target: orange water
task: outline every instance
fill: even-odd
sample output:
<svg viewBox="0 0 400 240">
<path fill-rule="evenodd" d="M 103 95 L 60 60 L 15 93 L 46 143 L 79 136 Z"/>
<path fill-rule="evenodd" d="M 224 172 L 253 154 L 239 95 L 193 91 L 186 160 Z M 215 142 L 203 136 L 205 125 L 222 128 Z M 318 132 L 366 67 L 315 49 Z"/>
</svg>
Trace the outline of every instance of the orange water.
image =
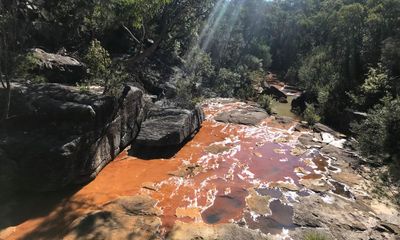
<svg viewBox="0 0 400 240">
<path fill-rule="evenodd" d="M 188 222 L 204 222 L 212 224 L 245 221 L 250 228 L 257 228 L 267 233 L 278 233 L 282 227 L 288 228 L 292 227 L 291 220 L 292 208 L 276 199 L 269 204 L 273 214 L 268 217 L 264 216 L 254 219 L 247 208 L 245 199 L 248 195 L 250 188 L 266 188 L 271 182 L 289 181 L 297 185 L 299 177 L 294 170 L 299 167 L 311 172 L 313 171 L 305 159 L 314 158 L 312 152 L 297 156 L 290 154 L 295 145 L 300 134 L 289 130 L 293 124 L 284 125 L 278 124 L 268 119 L 256 127 L 218 123 L 213 120 L 212 115 L 242 106 L 238 103 L 210 103 L 204 106 L 207 118 L 197 135 L 189 142 L 171 159 L 142 160 L 128 155 L 128 150 L 122 153 L 100 173 L 95 180 L 81 188 L 51 194 L 23 195 L 14 198 L 0 208 L 1 214 L 0 229 L 11 227 L 4 239 L 56 239 L 62 236 L 72 221 L 88 212 L 98 209 L 104 204 L 119 197 L 140 194 L 147 194 L 158 200 L 158 205 L 163 211 L 162 220 L 165 231 L 169 230 L 177 220 Z M 196 164 L 200 167 L 195 173 L 184 177 L 173 177 L 170 173 L 187 164 Z M 225 151 L 215 154 L 207 152 L 207 147 L 213 144 L 223 145 Z M 316 158 L 315 162 L 319 170 L 325 167 L 324 158 Z M 156 191 L 143 188 L 143 183 L 154 184 Z M 275 139 L 288 139 L 284 143 Z"/>
</svg>

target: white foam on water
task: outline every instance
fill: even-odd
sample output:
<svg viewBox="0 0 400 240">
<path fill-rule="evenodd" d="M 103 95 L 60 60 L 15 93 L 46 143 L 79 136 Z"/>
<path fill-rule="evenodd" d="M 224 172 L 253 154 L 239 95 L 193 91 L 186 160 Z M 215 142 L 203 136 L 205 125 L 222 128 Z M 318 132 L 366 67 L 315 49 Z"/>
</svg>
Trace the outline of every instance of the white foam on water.
<svg viewBox="0 0 400 240">
<path fill-rule="evenodd" d="M 335 201 L 335 197 L 329 195 L 325 195 L 320 198 L 326 203 L 329 204 L 333 204 Z"/>
</svg>

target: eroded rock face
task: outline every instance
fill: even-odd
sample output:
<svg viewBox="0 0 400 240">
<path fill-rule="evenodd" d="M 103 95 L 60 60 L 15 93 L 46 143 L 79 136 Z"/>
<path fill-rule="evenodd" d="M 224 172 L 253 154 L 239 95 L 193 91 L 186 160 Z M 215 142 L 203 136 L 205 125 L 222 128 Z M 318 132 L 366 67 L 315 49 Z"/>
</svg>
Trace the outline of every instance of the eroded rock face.
<svg viewBox="0 0 400 240">
<path fill-rule="evenodd" d="M 124 197 L 105 205 L 101 210 L 90 213 L 74 221 L 63 239 L 66 240 L 91 239 L 135 239 L 139 240 L 156 239 L 161 239 L 160 234 L 161 221 L 159 217 L 161 213 L 160 210 L 155 207 L 156 201 L 148 196 L 140 195 L 130 197 Z"/>
<path fill-rule="evenodd" d="M 168 155 L 175 153 L 174 149 L 178 148 L 188 140 L 201 126 L 204 119 L 204 115 L 203 110 L 199 107 L 194 108 L 196 109 L 191 110 L 175 108 L 153 108 L 149 111 L 147 119 L 143 123 L 138 136 L 133 145 L 133 150 L 134 154 L 145 155 L 149 155 L 148 157 L 152 158 L 158 156 L 152 156 L 155 155 L 164 154 L 164 150 L 166 150 L 165 154 Z"/>
<path fill-rule="evenodd" d="M 55 190 L 72 183 L 86 182 L 94 178 L 101 169 L 118 155 L 136 136 L 145 114 L 143 95 L 139 89 L 132 87 L 126 86 L 118 98 L 93 94 L 82 94 L 74 88 L 56 84 L 42 84 L 31 86 L 15 85 L 12 94 L 11 118 L 0 131 L 0 151 L 2 155 L 16 166 L 16 181 L 21 185 L 31 190 L 40 191 Z"/>
<path fill-rule="evenodd" d="M 225 112 L 223 112 L 215 116 L 214 119 L 219 122 L 228 123 L 240 124 L 245 125 L 253 125 L 253 126 L 258 124 L 269 116 L 266 111 L 260 108 L 251 106 L 247 106 L 249 107 L 241 108 Z"/>
<path fill-rule="evenodd" d="M 86 66 L 82 63 L 76 59 L 68 56 L 59 55 L 59 54 L 48 53 L 41 49 L 35 48 L 30 51 L 31 56 L 35 58 L 35 66 L 33 70 L 34 73 L 45 76 L 49 82 L 56 83 L 74 84 L 81 81 L 84 77 L 86 73 Z"/>
</svg>

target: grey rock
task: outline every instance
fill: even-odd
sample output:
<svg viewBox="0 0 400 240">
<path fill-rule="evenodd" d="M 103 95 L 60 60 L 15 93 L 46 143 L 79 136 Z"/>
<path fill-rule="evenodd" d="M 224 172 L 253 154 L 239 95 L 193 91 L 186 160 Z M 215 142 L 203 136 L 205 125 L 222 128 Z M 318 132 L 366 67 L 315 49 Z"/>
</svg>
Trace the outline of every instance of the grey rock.
<svg viewBox="0 0 400 240">
<path fill-rule="evenodd" d="M 328 133 L 336 137 L 337 138 L 342 138 L 346 137 L 346 136 L 340 133 L 325 125 L 320 123 L 316 123 L 313 127 L 313 130 L 319 133 Z"/>
<path fill-rule="evenodd" d="M 285 124 L 289 124 L 294 122 L 294 119 L 290 117 L 280 116 L 276 116 L 275 118 L 278 123 Z"/>
<path fill-rule="evenodd" d="M 294 204 L 294 223 L 299 226 L 306 227 L 315 227 L 332 229 L 334 227 L 340 227 L 346 229 L 355 229 L 360 231 L 364 231 L 368 228 L 363 224 L 368 222 L 369 218 L 373 218 L 370 214 L 364 215 L 364 213 L 359 213 L 354 211 L 354 207 L 351 203 L 337 197 L 333 203 L 326 203 L 317 195 L 312 195 L 307 197 L 302 197 L 299 202 Z"/>
<path fill-rule="evenodd" d="M 171 154 L 173 155 L 176 149 L 186 142 L 201 126 L 201 124 L 204 120 L 204 115 L 203 110 L 199 107 L 194 108 L 196 109 L 191 110 L 176 108 L 163 108 L 155 107 L 149 110 L 147 119 L 143 123 L 141 127 L 140 132 L 133 145 L 133 153 L 144 157 L 151 158 L 156 157 L 156 155 L 164 155 L 164 150 L 168 150 L 167 156 Z"/>
<path fill-rule="evenodd" d="M 274 86 L 273 85 L 265 84 L 264 88 L 264 92 L 263 90 L 262 94 L 269 95 L 270 95 L 277 100 L 282 103 L 287 103 L 287 95 L 283 92 Z"/>
<path fill-rule="evenodd" d="M 76 59 L 68 56 L 59 55 L 59 54 L 48 53 L 41 49 L 35 48 L 29 52 L 35 59 L 35 65 L 33 69 L 33 73 L 41 75 L 46 77 L 49 82 L 56 83 L 74 84 L 81 81 L 85 77 L 86 73 L 86 66 L 82 63 Z"/>
<path fill-rule="evenodd" d="M 321 147 L 321 144 L 319 142 L 313 141 L 315 140 L 313 135 L 311 134 L 302 134 L 298 139 L 301 144 L 308 148 L 314 147 L 319 148 Z"/>
<path fill-rule="evenodd" d="M 228 123 L 240 124 L 247 125 L 252 125 L 254 126 L 258 124 L 263 120 L 270 116 L 268 114 L 265 110 L 257 107 L 247 107 L 245 108 L 237 109 L 226 112 L 221 113 L 215 116 L 214 119 L 219 122 Z"/>
<path fill-rule="evenodd" d="M 137 88 L 126 86 L 118 97 L 114 97 L 80 92 L 76 89 L 58 84 L 41 84 L 32 86 L 14 85 L 12 99 L 11 114 L 12 118 L 6 122 L 0 131 L 0 149 L 9 160 L 15 163 L 17 167 L 15 174 L 19 185 L 34 191 L 46 191 L 58 189 L 70 184 L 87 182 L 93 179 L 104 166 L 115 158 L 123 149 L 127 147 L 138 134 L 140 124 L 145 116 L 143 93 Z"/>
<path fill-rule="evenodd" d="M 164 84 L 163 85 L 164 93 L 166 98 L 169 99 L 175 98 L 177 95 L 177 89 L 175 85 L 169 82 L 168 82 Z"/>
</svg>

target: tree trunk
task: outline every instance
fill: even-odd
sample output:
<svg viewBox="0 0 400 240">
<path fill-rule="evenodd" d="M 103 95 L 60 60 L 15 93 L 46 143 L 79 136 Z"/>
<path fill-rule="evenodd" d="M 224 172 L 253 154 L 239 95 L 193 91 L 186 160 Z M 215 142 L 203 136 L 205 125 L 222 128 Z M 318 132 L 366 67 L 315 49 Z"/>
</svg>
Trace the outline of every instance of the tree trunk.
<svg viewBox="0 0 400 240">
<path fill-rule="evenodd" d="M 8 78 L 7 80 L 6 78 L 6 87 L 5 92 L 6 90 L 5 97 L 5 103 L 3 109 L 3 113 L 1 117 L 1 121 L 8 119 L 9 115 L 10 108 L 11 96 L 11 85 Z"/>
</svg>

